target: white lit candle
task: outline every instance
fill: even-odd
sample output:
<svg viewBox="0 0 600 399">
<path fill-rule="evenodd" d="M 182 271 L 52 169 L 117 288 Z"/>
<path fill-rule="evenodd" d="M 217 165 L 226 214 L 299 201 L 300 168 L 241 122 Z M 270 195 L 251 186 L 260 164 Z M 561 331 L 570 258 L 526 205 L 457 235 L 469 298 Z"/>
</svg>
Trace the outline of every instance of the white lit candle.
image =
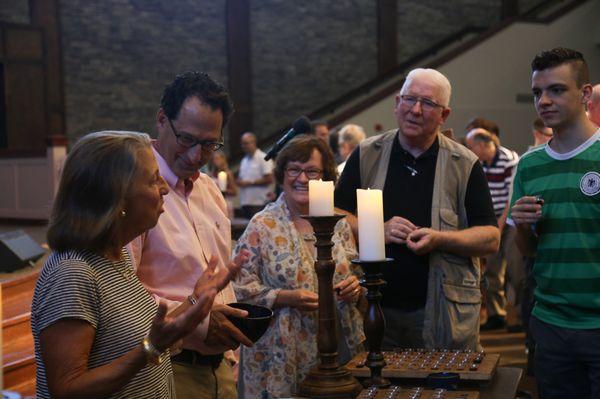
<svg viewBox="0 0 600 399">
<path fill-rule="evenodd" d="M 334 189 L 333 181 L 324 181 L 320 180 L 309 180 L 309 216 L 332 216 L 334 213 L 333 199 Z"/>
<path fill-rule="evenodd" d="M 220 190 L 220 191 L 225 192 L 227 188 L 227 173 L 224 171 L 220 171 L 218 174 L 218 186 Z"/>
<path fill-rule="evenodd" d="M 379 261 L 385 259 L 385 249 L 384 226 L 383 207 L 382 190 L 368 190 L 357 189 L 357 212 L 358 216 L 359 254 L 360 261 Z"/>
</svg>

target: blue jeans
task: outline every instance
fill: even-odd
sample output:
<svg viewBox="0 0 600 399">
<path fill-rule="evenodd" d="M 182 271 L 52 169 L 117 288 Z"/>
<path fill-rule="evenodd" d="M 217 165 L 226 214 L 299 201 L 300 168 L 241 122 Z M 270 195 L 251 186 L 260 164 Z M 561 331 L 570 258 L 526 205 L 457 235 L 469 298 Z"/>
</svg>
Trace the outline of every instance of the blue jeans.
<svg viewBox="0 0 600 399">
<path fill-rule="evenodd" d="M 541 399 L 566 399 L 575 398 L 579 399 L 594 398 L 600 398 L 600 329 L 571 329 L 558 327 L 544 322 L 531 315 L 530 322 L 530 328 L 536 344 L 534 370 Z"/>
</svg>

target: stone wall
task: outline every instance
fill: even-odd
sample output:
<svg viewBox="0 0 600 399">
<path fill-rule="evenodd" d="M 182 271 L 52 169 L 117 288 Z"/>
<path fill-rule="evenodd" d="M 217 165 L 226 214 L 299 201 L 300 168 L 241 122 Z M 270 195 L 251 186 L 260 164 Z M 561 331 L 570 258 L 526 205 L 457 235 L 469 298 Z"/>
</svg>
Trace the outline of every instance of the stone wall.
<svg viewBox="0 0 600 399">
<path fill-rule="evenodd" d="M 122 129 L 143 131 L 154 134 L 154 121 L 163 88 L 179 72 L 190 70 L 204 70 L 226 86 L 227 80 L 226 35 L 224 19 L 225 0 L 198 1 L 193 0 L 162 1 L 158 0 L 63 0 L 60 4 L 60 20 L 62 32 L 62 47 L 67 127 L 68 134 L 71 139 L 92 131 L 111 129 Z"/>
<path fill-rule="evenodd" d="M 500 14 L 501 0 L 493 0 L 484 2 L 476 0 L 457 0 L 451 1 L 429 0 L 423 0 L 416 2 L 410 2 L 402 0 L 397 1 L 397 33 L 398 37 L 397 60 L 400 63 L 436 44 L 446 37 L 455 33 L 468 26 L 488 27 L 499 21 Z"/>
<path fill-rule="evenodd" d="M 67 133 L 71 140 L 88 132 L 107 129 L 128 129 L 154 133 L 154 120 L 162 89 L 179 72 L 194 69 L 205 71 L 227 86 L 226 14 L 225 10 L 226 0 L 105 0 L 99 1 L 77 0 L 59 0 L 59 7 Z M 300 115 L 313 111 L 377 76 L 377 15 L 376 2 L 372 0 L 316 0 L 308 2 L 297 2 L 286 0 L 250 0 L 250 41 L 254 130 L 259 137 L 268 136 Z M 398 61 L 404 60 L 468 25 L 488 26 L 499 19 L 500 0 L 481 2 L 474 0 L 405 2 L 398 0 Z M 29 23 L 29 4 L 27 0 L 0 1 L 0 21 Z M 538 0 L 522 0 L 531 3 Z"/>
<path fill-rule="evenodd" d="M 0 0 L 0 22 L 11 23 L 28 24 L 30 23 L 29 6 L 29 0 Z"/>
<path fill-rule="evenodd" d="M 377 71 L 377 35 L 376 2 L 369 0 L 316 0 L 309 2 L 295 2 L 287 0 L 263 0 L 251 2 L 250 22 L 251 26 L 251 49 L 255 132 L 260 136 L 272 134 L 274 130 L 294 121 L 299 115 L 308 113 L 336 99 L 344 93 L 376 77 Z"/>
</svg>

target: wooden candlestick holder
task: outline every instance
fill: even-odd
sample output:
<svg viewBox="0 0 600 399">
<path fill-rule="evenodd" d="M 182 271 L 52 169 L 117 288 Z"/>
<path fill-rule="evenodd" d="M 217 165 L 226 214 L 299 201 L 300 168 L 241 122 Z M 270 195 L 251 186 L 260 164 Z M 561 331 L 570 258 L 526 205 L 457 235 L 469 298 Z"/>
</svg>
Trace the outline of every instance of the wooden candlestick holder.
<svg viewBox="0 0 600 399">
<path fill-rule="evenodd" d="M 358 259 L 353 260 L 352 263 L 360 265 L 364 273 L 364 279 L 360 284 L 367 289 L 366 297 L 368 302 L 368 308 L 364 320 L 364 332 L 367 339 L 368 347 L 369 351 L 366 359 L 365 364 L 371 371 L 371 377 L 364 382 L 365 387 L 370 387 L 385 388 L 390 386 L 390 382 L 381 376 L 382 370 L 386 364 L 381 348 L 383 338 L 385 329 L 385 318 L 380 303 L 382 297 L 381 290 L 387 283 L 382 278 L 381 268 L 387 263 L 391 262 L 393 259 L 387 258 L 380 261 L 362 261 Z"/>
<path fill-rule="evenodd" d="M 318 279 L 318 296 L 319 314 L 317 338 L 317 344 L 320 360 L 317 366 L 313 367 L 300 385 L 298 394 L 303 397 L 316 398 L 326 398 L 353 399 L 359 394 L 362 388 L 360 384 L 349 372 L 345 367 L 341 367 L 337 362 L 338 348 L 337 317 L 333 291 L 333 277 L 335 270 L 335 264 L 332 258 L 332 250 L 333 244 L 331 240 L 336 223 L 345 216 L 337 214 L 332 216 L 301 216 L 311 223 L 316 237 L 317 258 L 315 262 L 315 268 Z"/>
</svg>

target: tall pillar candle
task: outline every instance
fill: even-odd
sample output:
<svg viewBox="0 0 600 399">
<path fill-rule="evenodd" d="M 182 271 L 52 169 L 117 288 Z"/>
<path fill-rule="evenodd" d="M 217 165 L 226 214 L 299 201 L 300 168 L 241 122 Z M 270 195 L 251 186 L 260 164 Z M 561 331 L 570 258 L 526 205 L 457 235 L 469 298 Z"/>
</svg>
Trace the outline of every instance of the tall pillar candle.
<svg viewBox="0 0 600 399">
<path fill-rule="evenodd" d="M 385 259 L 385 245 L 384 228 L 383 205 L 382 190 L 368 190 L 357 189 L 357 204 L 358 224 L 359 246 L 359 257 L 361 261 L 379 261 Z"/>
<path fill-rule="evenodd" d="M 220 171 L 217 176 L 218 180 L 218 186 L 220 190 L 220 191 L 225 192 L 227 188 L 227 173 L 224 171 Z"/>
<path fill-rule="evenodd" d="M 309 216 L 332 216 L 334 213 L 334 204 L 333 200 L 334 186 L 333 181 L 311 180 L 309 182 Z"/>
</svg>

